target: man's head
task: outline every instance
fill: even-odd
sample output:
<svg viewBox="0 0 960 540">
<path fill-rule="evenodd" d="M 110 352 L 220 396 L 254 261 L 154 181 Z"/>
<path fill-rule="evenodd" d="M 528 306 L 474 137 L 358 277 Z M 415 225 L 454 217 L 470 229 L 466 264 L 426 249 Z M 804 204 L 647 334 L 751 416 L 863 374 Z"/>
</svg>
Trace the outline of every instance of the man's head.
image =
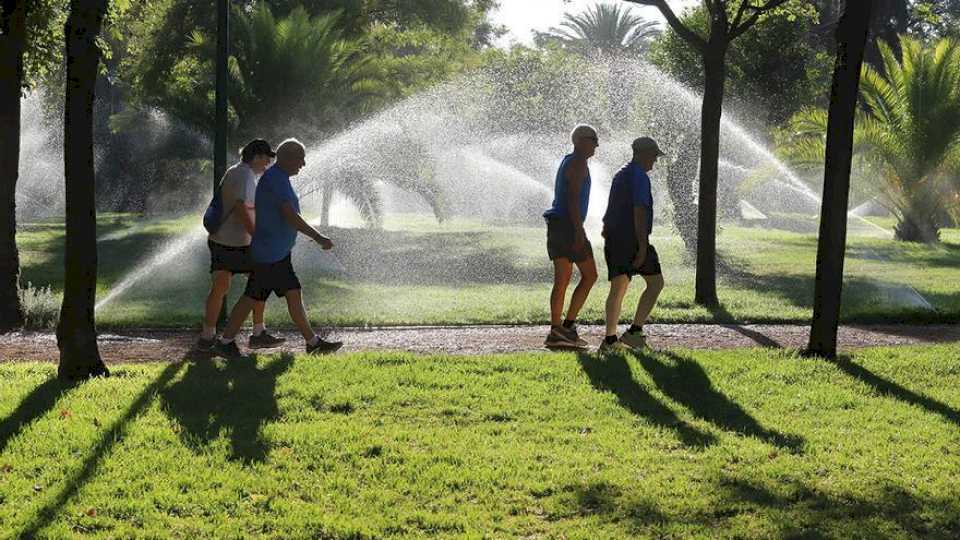
<svg viewBox="0 0 960 540">
<path fill-rule="evenodd" d="M 575 127 L 571 133 L 571 139 L 574 146 L 575 153 L 588 158 L 593 156 L 599 144 L 597 133 L 595 129 L 588 125 L 583 124 Z"/>
<path fill-rule="evenodd" d="M 262 139 L 254 139 L 248 143 L 240 150 L 241 160 L 249 166 L 257 174 L 262 174 L 276 156 L 267 141 Z"/>
<path fill-rule="evenodd" d="M 653 169 L 654 165 L 659 157 L 665 155 L 660 149 L 656 141 L 649 137 L 641 137 L 634 140 L 632 144 L 633 156 L 633 161 L 637 163 L 645 171 L 649 171 Z"/>
<path fill-rule="evenodd" d="M 277 149 L 277 165 L 289 175 L 294 176 L 306 165 L 305 158 L 305 146 L 293 137 L 282 142 Z"/>
</svg>

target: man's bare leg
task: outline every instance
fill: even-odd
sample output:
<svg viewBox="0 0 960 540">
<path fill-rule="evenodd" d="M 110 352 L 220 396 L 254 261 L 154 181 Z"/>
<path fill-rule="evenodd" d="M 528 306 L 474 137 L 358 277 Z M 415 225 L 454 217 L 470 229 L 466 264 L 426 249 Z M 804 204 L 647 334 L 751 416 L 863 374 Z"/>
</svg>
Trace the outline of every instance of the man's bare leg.
<svg viewBox="0 0 960 540">
<path fill-rule="evenodd" d="M 566 291 L 572 276 L 573 266 L 571 262 L 568 258 L 558 258 L 553 260 L 554 266 L 554 280 L 550 298 L 551 320 L 551 325 L 555 327 L 561 325 Z"/>
<path fill-rule="evenodd" d="M 590 291 L 597 280 L 597 271 L 594 258 L 590 257 L 589 259 L 576 263 L 581 275 L 579 282 L 573 293 L 568 311 L 567 312 L 566 320 L 573 321 L 575 320 L 586 300 Z"/>
<path fill-rule="evenodd" d="M 622 303 L 628 289 L 630 282 L 629 276 L 623 274 L 614 277 L 610 284 L 610 290 L 606 302 L 605 310 L 606 324 L 606 336 L 616 336 L 622 307 Z"/>
<path fill-rule="evenodd" d="M 245 295 L 238 300 L 232 310 L 226 326 L 220 338 L 220 343 L 225 345 L 234 341 L 243 323 L 249 315 L 254 306 L 257 301 Z"/>
<path fill-rule="evenodd" d="M 212 273 L 212 280 L 211 287 L 205 305 L 205 311 L 202 331 L 201 336 L 204 339 L 212 339 L 216 332 L 216 326 L 222 305 L 231 284 L 232 273 L 224 270 L 217 270 Z"/>
<path fill-rule="evenodd" d="M 664 280 L 661 274 L 648 276 L 646 275 L 642 276 L 646 283 L 646 287 L 640 297 L 634 319 L 633 324 L 637 326 L 642 326 L 648 318 L 653 309 L 664 286 Z"/>
<path fill-rule="evenodd" d="M 303 304 L 301 290 L 296 289 L 286 291 L 285 296 L 289 313 L 292 320 L 300 331 L 305 341 L 311 344 L 316 336 L 309 322 L 305 308 Z"/>
</svg>

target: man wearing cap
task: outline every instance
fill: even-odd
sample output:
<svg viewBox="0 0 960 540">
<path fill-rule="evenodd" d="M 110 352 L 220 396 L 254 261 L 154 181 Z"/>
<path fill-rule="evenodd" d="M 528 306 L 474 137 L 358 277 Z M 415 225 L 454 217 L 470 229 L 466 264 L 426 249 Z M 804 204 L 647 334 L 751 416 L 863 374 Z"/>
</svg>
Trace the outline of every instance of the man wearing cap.
<svg viewBox="0 0 960 540">
<path fill-rule="evenodd" d="M 649 239 L 653 223 L 653 200 L 648 172 L 652 170 L 659 156 L 664 155 L 654 140 L 648 137 L 641 137 L 632 142 L 633 159 L 617 172 L 612 182 L 607 209 L 603 219 L 604 253 L 611 285 L 606 304 L 606 337 L 600 348 L 601 352 L 614 351 L 625 347 L 637 349 L 645 346 L 644 323 L 651 312 L 664 285 L 658 254 Z M 631 327 L 618 340 L 617 329 L 623 300 L 633 275 L 641 274 L 647 285 L 640 298 Z"/>
<path fill-rule="evenodd" d="M 251 253 L 253 267 L 243 295 L 234 306 L 226 327 L 214 346 L 214 352 L 230 359 L 242 355 L 234 340 L 244 320 L 257 303 L 262 303 L 272 294 L 285 298 L 291 319 L 301 332 L 305 342 L 305 349 L 308 354 L 322 354 L 337 351 L 343 343 L 324 340 L 313 331 L 303 304 L 301 286 L 292 266 L 291 255 L 298 232 L 307 235 L 325 250 L 332 249 L 333 243 L 304 220 L 300 213 L 299 198 L 292 187 L 291 180 L 305 165 L 305 146 L 295 139 L 287 139 L 277 147 L 277 163 L 265 172 L 256 189 L 256 216 L 257 226 L 252 238 Z"/>
<path fill-rule="evenodd" d="M 573 152 L 564 157 L 559 167 L 555 180 L 555 194 L 551 207 L 544 212 L 547 228 L 547 252 L 554 266 L 554 280 L 550 298 L 551 328 L 544 342 L 546 347 L 586 347 L 586 342 L 579 337 L 575 324 L 576 318 L 597 278 L 597 272 L 591 244 L 586 237 L 583 225 L 587 215 L 591 185 L 591 179 L 587 162 L 594 154 L 599 145 L 596 129 L 587 125 L 578 125 L 571 133 L 571 139 L 574 146 Z M 566 291 L 572 276 L 574 263 L 580 272 L 581 278 L 572 295 L 566 317 L 562 320 Z"/>
<path fill-rule="evenodd" d="M 212 283 L 206 302 L 202 331 L 196 347 L 201 350 L 210 350 L 215 342 L 216 322 L 234 274 L 247 274 L 251 272 L 252 266 L 250 247 L 255 224 L 254 218 L 256 182 L 276 155 L 272 150 L 268 142 L 262 139 L 255 139 L 244 146 L 240 151 L 241 160 L 226 171 L 219 187 L 224 213 L 222 224 L 215 233 L 208 236 L 208 245 L 211 256 L 210 270 L 212 277 Z M 264 312 L 265 302 L 258 302 L 253 309 L 254 331 L 250 338 L 250 347 L 273 347 L 285 341 L 267 333 L 264 324 Z"/>
</svg>

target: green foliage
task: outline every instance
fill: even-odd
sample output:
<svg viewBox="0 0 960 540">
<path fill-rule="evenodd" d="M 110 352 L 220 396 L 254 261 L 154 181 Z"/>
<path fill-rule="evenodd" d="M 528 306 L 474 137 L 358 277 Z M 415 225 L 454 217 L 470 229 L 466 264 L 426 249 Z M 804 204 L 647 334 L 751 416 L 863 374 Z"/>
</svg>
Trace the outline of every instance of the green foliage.
<svg viewBox="0 0 960 540">
<path fill-rule="evenodd" d="M 0 536 L 12 538 L 388 538 L 707 538 L 722 535 L 741 538 L 956 538 L 960 530 L 957 435 L 960 418 L 960 346 L 863 348 L 832 363 L 777 349 L 717 351 L 680 350 L 606 356 L 547 353 L 465 356 L 372 353 L 313 358 L 297 355 L 261 355 L 245 360 L 117 364 L 112 377 L 69 387 L 56 382 L 54 365 L 30 363 L 0 363 Z"/>
<path fill-rule="evenodd" d="M 28 282 L 25 287 L 21 287 L 19 291 L 20 302 L 24 312 L 24 328 L 32 330 L 51 330 L 56 327 L 63 295 L 54 293 L 49 286 L 35 287 Z"/>
<path fill-rule="evenodd" d="M 855 150 L 861 153 L 860 161 L 880 180 L 878 187 L 883 199 L 898 218 L 897 237 L 904 240 L 921 241 L 936 241 L 946 211 L 957 211 L 958 177 L 960 173 L 960 42 L 946 38 L 926 47 L 914 38 L 902 37 L 900 43 L 902 59 L 897 58 L 890 47 L 880 43 L 884 72 L 880 73 L 868 65 L 864 66 L 861 82 L 861 95 L 866 110 L 858 114 L 855 135 Z M 796 164 L 811 166 L 823 162 L 827 115 L 823 110 L 808 110 L 799 113 L 792 119 L 782 147 L 783 153 Z"/>
<path fill-rule="evenodd" d="M 818 23 L 816 10 L 806 2 L 792 0 L 782 7 L 763 15 L 752 28 L 732 42 L 727 54 L 727 69 L 726 90 L 735 105 L 746 107 L 752 116 L 762 116 L 765 125 L 779 125 L 802 107 L 822 103 L 826 96 L 832 58 L 809 42 L 808 37 Z M 699 52 L 672 29 L 668 28 L 653 44 L 648 59 L 652 63 L 690 87 L 699 88 L 703 80 L 703 65 Z M 681 19 L 686 26 L 701 36 L 709 36 L 709 22 L 706 10 L 701 6 L 685 13 Z"/>
<path fill-rule="evenodd" d="M 24 79 L 23 84 L 25 88 L 32 88 L 47 80 L 63 61 L 64 41 L 63 29 L 69 9 L 69 0 L 26 0 L 28 7 L 26 24 L 27 28 L 27 43 L 24 58 Z"/>
<path fill-rule="evenodd" d="M 645 53 L 652 39 L 659 35 L 658 24 L 634 13 L 630 7 L 619 4 L 604 4 L 600 3 L 588 8 L 580 14 L 566 13 L 559 27 L 555 27 L 544 33 L 536 33 L 535 40 L 539 46 L 555 43 L 569 50 L 584 54 L 619 55 Z"/>
</svg>

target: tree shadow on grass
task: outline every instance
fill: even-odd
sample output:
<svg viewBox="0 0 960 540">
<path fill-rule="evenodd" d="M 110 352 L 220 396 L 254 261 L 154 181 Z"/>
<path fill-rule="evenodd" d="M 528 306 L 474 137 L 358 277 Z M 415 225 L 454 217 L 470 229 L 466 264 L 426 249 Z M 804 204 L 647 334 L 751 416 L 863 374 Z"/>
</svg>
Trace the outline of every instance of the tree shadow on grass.
<svg viewBox="0 0 960 540">
<path fill-rule="evenodd" d="M 704 370 L 696 361 L 668 351 L 657 353 L 668 358 L 671 363 L 663 362 L 651 354 L 638 355 L 639 362 L 652 378 L 659 389 L 672 399 L 682 404 L 697 416 L 712 423 L 721 429 L 760 439 L 770 444 L 797 453 L 801 452 L 804 444 L 803 438 L 793 435 L 787 435 L 765 428 L 737 403 L 715 388 Z"/>
<path fill-rule="evenodd" d="M 938 414 L 955 425 L 960 426 L 960 411 L 938 400 L 919 394 L 896 383 L 880 377 L 859 364 L 854 363 L 849 356 L 842 355 L 832 362 L 841 371 L 847 375 L 864 383 L 872 388 L 881 395 L 889 396 L 909 404 L 921 407 L 932 413 Z"/>
<path fill-rule="evenodd" d="M 834 495 L 822 492 L 813 487 L 794 482 L 782 486 L 781 493 L 777 493 L 767 487 L 757 483 L 740 479 L 722 478 L 718 486 L 723 499 L 711 518 L 722 517 L 730 518 L 743 513 L 752 513 L 762 509 L 762 514 L 767 515 L 778 529 L 778 537 L 793 538 L 820 538 L 849 536 L 853 533 L 862 538 L 884 538 L 898 534 L 890 528 L 893 524 L 909 537 L 921 538 L 956 538 L 960 530 L 960 508 L 955 497 L 929 498 L 918 498 L 900 486 L 888 485 L 874 486 L 874 496 Z"/>
<path fill-rule="evenodd" d="M 260 434 L 262 426 L 279 415 L 275 392 L 278 377 L 289 369 L 293 361 L 293 355 L 286 353 L 262 368 L 258 367 L 256 355 L 219 363 L 213 360 L 199 359 L 190 365 L 180 380 L 162 390 L 161 397 L 167 411 L 181 425 L 181 437 L 188 446 L 199 452 L 226 431 L 230 433 L 231 459 L 247 462 L 261 462 L 266 459 L 269 447 Z"/>
<path fill-rule="evenodd" d="M 2 453 L 11 440 L 26 427 L 41 418 L 54 407 L 61 397 L 74 387 L 74 383 L 65 382 L 54 376 L 39 385 L 23 398 L 15 410 L 0 422 L 0 453 Z"/>
<path fill-rule="evenodd" d="M 628 411 L 659 427 L 674 430 L 683 444 L 692 447 L 705 447 L 715 443 L 716 439 L 712 434 L 701 431 L 689 425 L 678 417 L 676 413 L 649 394 L 646 389 L 635 381 L 626 357 L 622 354 L 612 354 L 597 356 L 586 353 L 578 353 L 578 359 L 583 370 L 598 391 L 611 392 L 617 396 L 619 404 Z"/>
<path fill-rule="evenodd" d="M 752 340 L 758 345 L 762 347 L 779 349 L 783 348 L 781 344 L 775 340 L 758 331 L 747 328 L 739 324 L 726 323 L 721 326 L 731 329 L 744 336 Z M 715 320 L 722 321 L 734 321 L 735 317 L 727 310 L 722 306 L 708 307 Z"/>
<path fill-rule="evenodd" d="M 62 489 L 54 498 L 38 511 L 32 520 L 17 537 L 31 539 L 36 537 L 38 532 L 51 523 L 59 511 L 97 471 L 104 458 L 110 454 L 116 444 L 123 441 L 132 422 L 145 411 L 157 393 L 170 382 L 181 369 L 182 363 L 178 362 L 168 365 L 156 379 L 143 390 L 120 417 L 104 430 L 100 439 L 88 454 L 81 467 L 65 481 Z"/>
</svg>

